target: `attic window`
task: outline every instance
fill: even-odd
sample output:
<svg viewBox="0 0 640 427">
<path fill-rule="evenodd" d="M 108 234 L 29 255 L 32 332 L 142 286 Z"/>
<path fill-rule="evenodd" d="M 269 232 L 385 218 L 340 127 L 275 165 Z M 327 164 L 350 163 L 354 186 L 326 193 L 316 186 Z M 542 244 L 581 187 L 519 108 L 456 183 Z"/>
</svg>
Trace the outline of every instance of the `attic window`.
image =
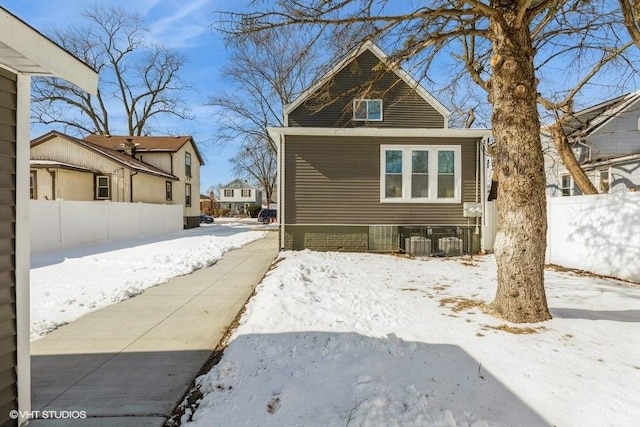
<svg viewBox="0 0 640 427">
<path fill-rule="evenodd" d="M 355 99 L 353 109 L 354 107 L 354 120 L 359 121 L 382 121 L 382 99 Z"/>
</svg>

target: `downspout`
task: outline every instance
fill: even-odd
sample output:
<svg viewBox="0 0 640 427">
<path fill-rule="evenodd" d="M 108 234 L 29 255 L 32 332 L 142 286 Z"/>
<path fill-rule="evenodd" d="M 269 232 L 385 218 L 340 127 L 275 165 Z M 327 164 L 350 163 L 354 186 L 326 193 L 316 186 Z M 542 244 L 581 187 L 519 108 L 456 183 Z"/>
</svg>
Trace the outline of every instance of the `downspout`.
<svg viewBox="0 0 640 427">
<path fill-rule="evenodd" d="M 56 200 L 56 184 L 55 171 L 53 171 L 48 168 L 46 168 L 46 171 L 49 172 L 49 173 L 51 177 L 51 183 L 52 189 L 51 193 L 52 197 L 52 200 Z"/>
<path fill-rule="evenodd" d="M 130 174 L 130 202 L 133 203 L 133 176 L 137 175 L 138 173 L 138 171 L 134 171 L 136 172 Z"/>
</svg>

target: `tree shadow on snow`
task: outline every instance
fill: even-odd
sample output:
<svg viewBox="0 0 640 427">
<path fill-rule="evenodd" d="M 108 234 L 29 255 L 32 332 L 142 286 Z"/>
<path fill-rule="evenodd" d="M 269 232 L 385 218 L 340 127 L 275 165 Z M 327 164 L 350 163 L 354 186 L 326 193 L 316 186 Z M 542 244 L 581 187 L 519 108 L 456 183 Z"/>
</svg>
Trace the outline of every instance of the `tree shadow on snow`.
<svg viewBox="0 0 640 427">
<path fill-rule="evenodd" d="M 400 425 L 415 426 L 487 425 L 492 426 L 545 426 L 550 425 L 475 359 L 458 346 L 404 341 L 391 334 L 385 338 L 370 337 L 354 333 L 299 332 L 295 333 L 240 335 L 229 344 L 220 363 L 198 381 L 205 395 L 195 413 L 193 426 L 225 425 L 285 426 L 289 425 L 320 426 Z M 518 382 L 526 388 L 527 377 L 523 376 Z"/>
</svg>

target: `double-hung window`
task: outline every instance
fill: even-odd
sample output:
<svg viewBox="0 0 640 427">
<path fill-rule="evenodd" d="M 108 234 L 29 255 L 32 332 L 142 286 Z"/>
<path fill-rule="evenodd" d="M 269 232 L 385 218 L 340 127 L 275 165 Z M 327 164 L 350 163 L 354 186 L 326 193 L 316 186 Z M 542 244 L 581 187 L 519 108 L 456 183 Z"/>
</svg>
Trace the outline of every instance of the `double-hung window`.
<svg viewBox="0 0 640 427">
<path fill-rule="evenodd" d="M 599 192 L 604 194 L 609 193 L 609 187 L 610 189 L 609 181 L 609 177 L 610 177 L 608 169 L 604 169 L 602 170 L 598 170 L 597 173 L 598 188 Z"/>
<path fill-rule="evenodd" d="M 233 189 L 224 189 L 223 191 L 224 197 L 233 197 Z"/>
<path fill-rule="evenodd" d="M 460 146 L 443 146 L 429 145 L 425 146 L 411 145 L 404 146 L 396 145 L 381 145 L 381 203 L 461 203 L 461 151 Z"/>
<path fill-rule="evenodd" d="M 191 163 L 191 154 L 187 152 L 185 152 L 185 174 L 187 177 L 191 177 L 192 176 Z"/>
<path fill-rule="evenodd" d="M 382 99 L 355 99 L 353 109 L 354 107 L 354 120 L 359 121 L 382 121 Z"/>
<path fill-rule="evenodd" d="M 107 176 L 96 176 L 96 199 L 106 200 L 110 198 L 110 194 L 109 177 Z"/>
<path fill-rule="evenodd" d="M 165 181 L 165 197 L 166 201 L 172 201 L 172 182 L 170 181 Z"/>
<path fill-rule="evenodd" d="M 30 199 L 37 199 L 37 172 L 31 169 L 30 174 Z"/>
<path fill-rule="evenodd" d="M 185 184 L 185 206 L 187 207 L 191 207 L 191 201 L 192 203 L 191 196 L 191 184 Z"/>
<path fill-rule="evenodd" d="M 241 197 L 245 198 L 250 197 L 251 197 L 251 190 L 249 189 L 241 189 Z"/>
<path fill-rule="evenodd" d="M 567 174 L 563 174 L 562 176 L 561 174 L 560 185 L 561 195 L 564 196 L 571 196 L 573 192 L 573 184 L 572 180 L 571 175 Z"/>
</svg>

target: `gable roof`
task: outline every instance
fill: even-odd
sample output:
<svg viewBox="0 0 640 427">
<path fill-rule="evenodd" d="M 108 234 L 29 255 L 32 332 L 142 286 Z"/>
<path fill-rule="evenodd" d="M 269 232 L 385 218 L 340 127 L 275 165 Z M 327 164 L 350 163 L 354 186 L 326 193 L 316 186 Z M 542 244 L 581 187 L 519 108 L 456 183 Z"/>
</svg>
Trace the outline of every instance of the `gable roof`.
<svg viewBox="0 0 640 427">
<path fill-rule="evenodd" d="M 27 75 L 43 75 L 60 77 L 78 86 L 84 90 L 92 94 L 96 93 L 98 81 L 98 74 L 83 62 L 39 32 L 22 20 L 9 12 L 5 8 L 0 6 L 0 63 L 19 73 Z"/>
<path fill-rule="evenodd" d="M 247 189 L 246 188 L 254 189 L 257 187 L 254 187 L 246 182 L 240 179 L 236 179 L 221 187 L 224 189 L 233 188 Z"/>
<path fill-rule="evenodd" d="M 204 161 L 195 142 L 191 136 L 135 136 L 90 134 L 84 138 L 84 140 L 97 145 L 121 152 L 126 143 L 131 142 L 136 144 L 136 152 L 167 152 L 171 153 L 179 151 L 185 144 L 191 142 L 195 152 L 199 160 L 201 165 L 204 165 Z"/>
<path fill-rule="evenodd" d="M 389 62 L 388 56 L 372 41 L 368 40 L 367 41 L 347 55 L 333 67 L 330 71 L 320 78 L 310 87 L 291 103 L 286 106 L 284 110 L 286 116 L 301 105 L 319 89 L 349 64 L 363 53 L 368 50 L 383 63 L 388 64 Z M 451 113 L 447 108 L 428 92 L 422 85 L 399 66 L 393 66 L 390 70 L 394 72 L 398 77 L 408 85 L 422 98 L 441 114 L 445 117 L 445 125 Z"/>
<path fill-rule="evenodd" d="M 608 123 L 623 112 L 628 111 L 636 102 L 640 100 L 640 90 L 629 94 L 617 97 L 574 113 L 572 118 L 564 125 L 565 132 L 570 139 L 583 138 L 593 133 Z"/>
<path fill-rule="evenodd" d="M 125 167 L 138 172 L 161 177 L 173 180 L 180 180 L 177 177 L 161 169 L 141 161 L 133 157 L 118 151 L 114 150 L 95 144 L 55 131 L 51 131 L 31 141 L 31 147 L 35 147 L 56 137 L 61 137 L 80 146 L 118 163 Z"/>
</svg>

